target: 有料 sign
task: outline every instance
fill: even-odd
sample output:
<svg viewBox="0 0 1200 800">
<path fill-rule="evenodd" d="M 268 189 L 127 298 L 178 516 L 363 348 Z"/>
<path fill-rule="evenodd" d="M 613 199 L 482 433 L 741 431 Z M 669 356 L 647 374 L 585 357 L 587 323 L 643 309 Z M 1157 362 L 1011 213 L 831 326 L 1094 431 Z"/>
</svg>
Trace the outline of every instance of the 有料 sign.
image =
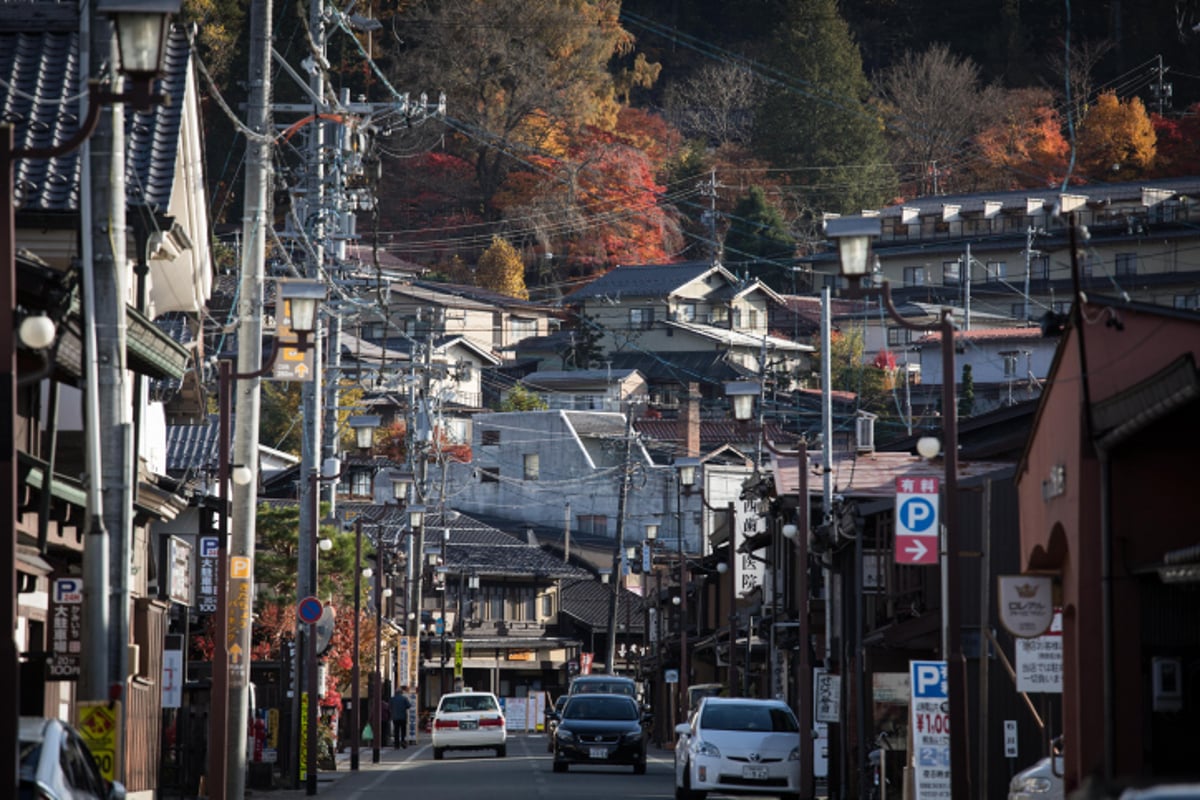
<svg viewBox="0 0 1200 800">
<path fill-rule="evenodd" d="M 903 476 L 896 478 L 895 537 L 895 560 L 896 564 L 929 565 L 938 564 L 938 547 L 940 527 L 938 519 L 938 479 L 934 477 Z"/>
</svg>

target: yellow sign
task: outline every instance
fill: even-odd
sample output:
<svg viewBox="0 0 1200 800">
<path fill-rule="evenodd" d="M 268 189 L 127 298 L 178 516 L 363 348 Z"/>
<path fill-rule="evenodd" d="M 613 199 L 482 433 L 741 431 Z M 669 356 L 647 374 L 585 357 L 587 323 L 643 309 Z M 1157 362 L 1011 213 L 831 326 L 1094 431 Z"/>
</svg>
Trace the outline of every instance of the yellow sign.
<svg viewBox="0 0 1200 800">
<path fill-rule="evenodd" d="M 454 661 L 454 678 L 463 678 L 463 643 L 462 639 L 455 640 Z"/>
<path fill-rule="evenodd" d="M 299 782 L 305 782 L 307 778 L 308 762 L 308 753 L 307 749 L 308 741 L 308 692 L 302 692 L 300 698 L 300 724 L 298 748 L 299 752 Z"/>
<path fill-rule="evenodd" d="M 535 651 L 529 650 L 512 650 L 507 653 L 507 661 L 535 661 Z"/>
<path fill-rule="evenodd" d="M 78 701 L 75 727 L 92 754 L 101 775 L 108 781 L 117 780 L 117 766 L 120 756 L 120 730 L 121 706 L 119 702 L 95 701 Z"/>
<path fill-rule="evenodd" d="M 233 579 L 248 579 L 252 577 L 251 572 L 251 559 L 246 556 L 230 556 L 230 572 L 229 577 Z"/>
</svg>

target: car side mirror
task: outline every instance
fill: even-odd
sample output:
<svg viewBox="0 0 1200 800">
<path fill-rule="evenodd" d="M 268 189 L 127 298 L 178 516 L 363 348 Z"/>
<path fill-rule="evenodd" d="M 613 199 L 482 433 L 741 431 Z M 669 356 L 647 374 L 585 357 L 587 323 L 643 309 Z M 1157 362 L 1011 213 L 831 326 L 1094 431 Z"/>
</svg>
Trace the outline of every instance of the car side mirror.
<svg viewBox="0 0 1200 800">
<path fill-rule="evenodd" d="M 547 712 L 547 717 L 549 720 L 558 721 L 560 720 L 560 716 L 558 712 L 552 711 Z"/>
<path fill-rule="evenodd" d="M 691 726 L 687 723 L 680 723 L 675 726 L 675 730 L 676 734 L 683 736 L 684 735 L 690 735 L 691 731 Z"/>
<path fill-rule="evenodd" d="M 107 800 L 126 800 L 127 796 L 127 791 L 123 783 L 119 781 L 112 781 L 109 786 Z"/>
</svg>

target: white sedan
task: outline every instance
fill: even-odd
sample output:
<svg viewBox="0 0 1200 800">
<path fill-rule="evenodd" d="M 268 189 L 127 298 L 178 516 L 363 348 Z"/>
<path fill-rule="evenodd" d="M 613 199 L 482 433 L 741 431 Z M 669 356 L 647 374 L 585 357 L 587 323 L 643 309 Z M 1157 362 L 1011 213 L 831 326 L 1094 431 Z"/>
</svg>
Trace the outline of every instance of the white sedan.
<svg viewBox="0 0 1200 800">
<path fill-rule="evenodd" d="M 705 697 L 689 722 L 675 727 L 679 737 L 675 750 L 675 797 L 679 800 L 702 800 L 710 792 L 726 795 L 775 795 L 784 800 L 797 800 L 800 791 L 801 757 L 799 723 L 789 707 L 781 701 L 743 698 Z"/>
<path fill-rule="evenodd" d="M 467 691 L 446 694 L 442 696 L 435 714 L 432 727 L 432 746 L 434 759 L 443 759 L 445 750 L 482 749 L 493 749 L 498 757 L 506 757 L 506 727 L 504 715 L 496 696 L 489 692 L 476 692 Z"/>
</svg>

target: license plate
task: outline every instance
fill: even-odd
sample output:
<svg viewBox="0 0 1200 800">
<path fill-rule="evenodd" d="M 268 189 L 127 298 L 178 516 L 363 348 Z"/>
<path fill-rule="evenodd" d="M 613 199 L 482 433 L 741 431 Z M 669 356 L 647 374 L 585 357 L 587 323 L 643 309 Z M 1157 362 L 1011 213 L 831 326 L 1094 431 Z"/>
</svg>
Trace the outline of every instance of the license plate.
<svg viewBox="0 0 1200 800">
<path fill-rule="evenodd" d="M 742 776 L 744 779 L 759 780 L 766 780 L 769 776 L 769 769 L 765 766 L 743 766 L 742 771 Z"/>
<path fill-rule="evenodd" d="M 594 759 L 607 759 L 609 754 L 607 748 L 599 747 L 592 747 L 589 751 L 590 757 Z"/>
<path fill-rule="evenodd" d="M 477 729 L 478 725 L 477 721 L 460 721 L 459 728 L 462 730 L 472 730 Z"/>
</svg>

